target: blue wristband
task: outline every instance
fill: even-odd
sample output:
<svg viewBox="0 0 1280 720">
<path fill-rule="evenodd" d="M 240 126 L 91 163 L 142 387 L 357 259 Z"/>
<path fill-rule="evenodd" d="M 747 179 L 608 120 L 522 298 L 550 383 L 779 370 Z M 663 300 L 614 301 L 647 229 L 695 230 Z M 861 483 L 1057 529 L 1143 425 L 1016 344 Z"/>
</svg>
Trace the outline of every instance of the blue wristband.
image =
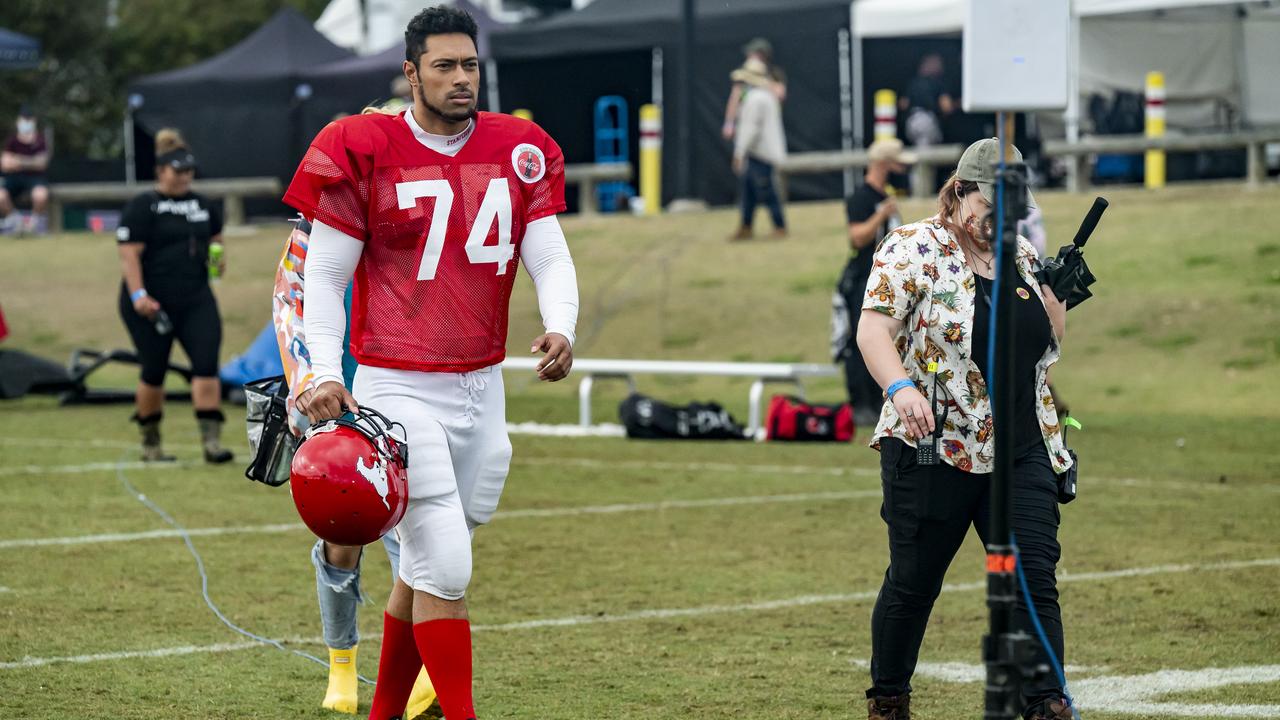
<svg viewBox="0 0 1280 720">
<path fill-rule="evenodd" d="M 135 303 L 140 299 L 147 296 L 148 294 L 145 288 L 139 288 L 139 289 L 131 293 L 130 296 L 131 301 Z"/>
<path fill-rule="evenodd" d="M 896 393 L 901 390 L 908 387 L 914 387 L 914 382 L 908 378 L 904 378 L 894 382 L 886 389 L 885 393 L 887 399 L 891 400 Z"/>
</svg>

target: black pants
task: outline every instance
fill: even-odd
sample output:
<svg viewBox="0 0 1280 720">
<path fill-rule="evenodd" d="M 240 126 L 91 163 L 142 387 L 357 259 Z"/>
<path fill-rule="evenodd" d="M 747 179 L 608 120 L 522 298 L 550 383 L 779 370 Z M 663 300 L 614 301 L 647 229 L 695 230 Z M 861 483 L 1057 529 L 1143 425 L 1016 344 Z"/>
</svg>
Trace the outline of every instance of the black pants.
<svg viewBox="0 0 1280 720">
<path fill-rule="evenodd" d="M 916 464 L 916 449 L 895 438 L 881 440 L 881 461 L 884 498 L 881 513 L 889 528 L 890 563 L 872 615 L 872 686 L 867 697 L 900 695 L 911 691 L 910 681 L 933 603 L 939 594 L 947 568 L 972 524 L 985 544 L 988 538 L 990 474 L 965 473 L 945 463 L 924 467 Z M 1064 662 L 1063 630 L 1054 569 L 1061 555 L 1057 535 L 1060 519 L 1055 478 L 1044 443 L 1037 443 L 1020 453 L 1015 462 L 1012 527 L 1020 553 L 1022 565 L 1040 621 L 1060 662 Z M 1052 675 L 1033 687 L 1024 687 L 1024 705 L 1063 695 L 1061 686 Z M 1036 637 L 1020 592 L 1015 620 L 1016 627 Z M 1035 642 L 1037 661 L 1049 664 L 1039 640 Z M 980 644 L 976 636 L 970 646 L 976 650 Z"/>
<path fill-rule="evenodd" d="M 141 366 L 141 381 L 149 385 L 162 386 L 167 371 L 174 338 L 178 340 L 190 359 L 193 377 L 216 377 L 222 334 L 221 320 L 216 301 L 210 289 L 205 287 L 189 298 L 157 298 L 163 311 L 168 315 L 173 325 L 173 331 L 165 336 L 157 332 L 154 323 L 138 314 L 134 309 L 126 288 L 122 285 L 119 302 L 120 315 L 133 341 Z"/>
<path fill-rule="evenodd" d="M 881 389 L 870 373 L 856 341 L 859 323 L 862 315 L 861 302 L 866 290 L 866 282 L 863 278 L 861 283 L 854 286 L 846 298 L 846 303 L 856 302 L 858 305 L 849 305 L 849 315 L 851 334 L 850 347 L 845 356 L 844 364 L 846 387 L 850 403 L 855 411 L 872 412 L 878 416 L 884 401 Z"/>
<path fill-rule="evenodd" d="M 757 204 L 763 202 L 768 209 L 775 229 L 785 229 L 786 225 L 780 200 L 774 186 L 774 166 L 748 155 L 742 175 L 741 220 L 743 227 L 752 228 Z"/>
</svg>

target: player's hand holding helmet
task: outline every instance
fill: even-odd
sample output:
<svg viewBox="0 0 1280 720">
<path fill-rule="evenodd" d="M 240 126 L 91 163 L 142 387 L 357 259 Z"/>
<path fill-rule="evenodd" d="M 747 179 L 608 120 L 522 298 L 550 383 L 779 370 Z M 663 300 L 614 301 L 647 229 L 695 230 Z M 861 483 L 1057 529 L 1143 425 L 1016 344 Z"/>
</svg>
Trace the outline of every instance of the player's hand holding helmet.
<svg viewBox="0 0 1280 720">
<path fill-rule="evenodd" d="M 408 502 L 407 448 L 404 428 L 367 406 L 356 410 L 352 419 L 332 419 L 314 426 L 308 430 L 292 461 L 290 478 L 292 496 L 302 520 L 314 534 L 329 543 L 348 546 L 360 546 L 374 542 L 397 525 L 403 516 Z"/>
</svg>

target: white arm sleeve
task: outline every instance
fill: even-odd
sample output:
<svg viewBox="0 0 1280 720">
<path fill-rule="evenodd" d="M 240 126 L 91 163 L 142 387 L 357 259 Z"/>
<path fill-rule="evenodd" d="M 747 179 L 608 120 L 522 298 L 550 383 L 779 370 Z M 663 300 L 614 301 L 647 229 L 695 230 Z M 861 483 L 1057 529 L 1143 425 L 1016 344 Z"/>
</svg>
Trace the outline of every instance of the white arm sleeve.
<svg viewBox="0 0 1280 720">
<path fill-rule="evenodd" d="M 305 261 L 304 290 L 305 303 L 304 333 L 314 375 L 313 384 L 317 386 L 326 381 L 343 382 L 342 363 L 344 338 L 347 322 L 343 299 L 364 247 L 361 241 L 316 220 L 313 225 Z"/>
<path fill-rule="evenodd" d="M 521 245 L 520 257 L 534 284 L 540 311 L 546 331 L 560 334 L 567 338 L 571 346 L 574 342 L 579 300 L 575 269 L 562 229 L 555 215 L 536 220 L 527 226 Z"/>
</svg>

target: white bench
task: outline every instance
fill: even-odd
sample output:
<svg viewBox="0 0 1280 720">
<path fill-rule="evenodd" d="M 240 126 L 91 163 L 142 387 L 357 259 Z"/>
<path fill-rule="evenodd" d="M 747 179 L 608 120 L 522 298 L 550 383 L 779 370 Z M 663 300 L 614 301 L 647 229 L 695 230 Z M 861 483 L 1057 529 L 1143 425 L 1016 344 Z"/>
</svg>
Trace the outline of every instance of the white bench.
<svg viewBox="0 0 1280 720">
<path fill-rule="evenodd" d="M 839 374 L 833 365 L 809 364 L 630 360 L 608 359 L 575 359 L 571 376 L 579 378 L 579 424 L 584 427 L 592 426 L 591 394 L 595 377 L 621 378 L 626 380 L 631 391 L 636 391 L 634 375 L 697 375 L 753 378 L 749 393 L 749 414 L 747 430 L 753 437 L 762 424 L 762 402 L 765 383 L 791 383 L 798 387 L 803 396 L 802 380 L 806 378 L 835 377 Z M 503 365 L 505 369 L 530 371 L 534 370 L 539 359 L 535 357 L 507 358 Z"/>
</svg>

